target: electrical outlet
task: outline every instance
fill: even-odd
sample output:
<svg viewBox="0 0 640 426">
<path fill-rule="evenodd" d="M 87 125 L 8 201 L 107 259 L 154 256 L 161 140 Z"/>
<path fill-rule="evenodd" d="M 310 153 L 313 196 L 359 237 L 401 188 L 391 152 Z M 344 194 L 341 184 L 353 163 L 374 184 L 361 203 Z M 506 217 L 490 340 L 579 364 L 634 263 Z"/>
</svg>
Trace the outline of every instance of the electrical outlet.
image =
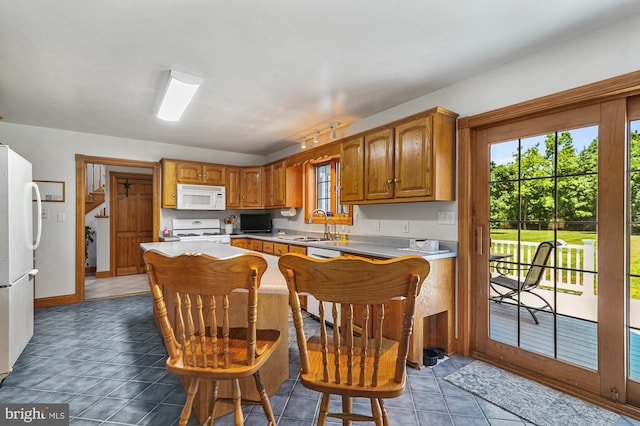
<svg viewBox="0 0 640 426">
<path fill-rule="evenodd" d="M 403 221 L 402 226 L 402 232 L 405 233 L 409 233 L 409 221 Z"/>
<path fill-rule="evenodd" d="M 380 231 L 380 222 L 379 220 L 375 220 L 374 223 L 374 231 Z"/>
<path fill-rule="evenodd" d="M 447 224 L 451 225 L 455 224 L 455 212 L 451 211 L 439 211 L 437 214 L 437 223 L 440 224 Z"/>
<path fill-rule="evenodd" d="M 49 217 L 49 213 L 47 208 L 42 208 L 41 214 L 41 218 L 44 219 L 48 219 Z"/>
</svg>

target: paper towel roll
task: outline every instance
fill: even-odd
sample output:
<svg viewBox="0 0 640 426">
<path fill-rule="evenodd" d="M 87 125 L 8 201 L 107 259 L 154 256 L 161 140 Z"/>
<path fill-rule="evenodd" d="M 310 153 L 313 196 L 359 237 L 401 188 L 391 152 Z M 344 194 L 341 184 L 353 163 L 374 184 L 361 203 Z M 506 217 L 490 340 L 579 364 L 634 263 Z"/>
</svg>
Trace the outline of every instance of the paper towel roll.
<svg viewBox="0 0 640 426">
<path fill-rule="evenodd" d="M 289 209 L 285 209 L 281 210 L 281 215 L 285 217 L 292 217 L 296 215 L 296 213 L 297 213 L 295 208 L 291 208 Z"/>
</svg>

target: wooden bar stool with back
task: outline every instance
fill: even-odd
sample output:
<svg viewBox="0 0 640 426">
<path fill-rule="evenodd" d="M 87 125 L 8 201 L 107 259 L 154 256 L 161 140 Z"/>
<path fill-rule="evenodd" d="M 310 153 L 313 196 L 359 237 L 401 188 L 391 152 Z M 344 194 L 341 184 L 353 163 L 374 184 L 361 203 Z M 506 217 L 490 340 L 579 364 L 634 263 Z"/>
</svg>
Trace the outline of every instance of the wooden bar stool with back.
<svg viewBox="0 0 640 426">
<path fill-rule="evenodd" d="M 188 389 L 186 401 L 180 417 L 180 426 L 186 425 L 190 416 L 195 395 L 203 382 L 212 382 L 211 415 L 204 423 L 214 422 L 216 401 L 232 402 L 236 426 L 243 424 L 242 402 L 239 379 L 253 376 L 258 394 L 269 425 L 276 425 L 274 414 L 258 371 L 268 359 L 280 341 L 279 330 L 257 330 L 258 286 L 268 264 L 262 256 L 248 253 L 219 260 L 205 254 L 184 254 L 172 257 L 153 250 L 143 253 L 154 303 L 156 319 L 160 325 L 169 357 L 166 363 L 167 370 L 179 376 Z M 232 381 L 232 398 L 218 398 L 218 383 L 222 380 Z M 240 306 L 230 306 L 230 293 L 238 289 L 246 291 L 247 297 Z M 230 324 L 229 311 L 241 309 L 247 314 L 243 325 Z"/>
<path fill-rule="evenodd" d="M 305 387 L 322 393 L 318 425 L 325 425 L 327 417 L 342 419 L 344 425 L 350 425 L 352 421 L 373 421 L 379 426 L 390 424 L 382 399 L 398 397 L 404 392 L 406 377 L 406 361 L 413 324 L 416 298 L 430 270 L 429 262 L 420 256 L 409 256 L 388 260 L 374 260 L 345 256 L 324 260 L 317 259 L 298 254 L 289 253 L 279 258 L 279 267 L 287 281 L 301 364 L 300 380 Z M 298 294 L 306 294 L 319 300 L 320 335 L 306 338 Z M 383 334 L 385 319 L 401 323 L 400 340 L 391 340 Z M 354 397 L 368 398 L 371 404 L 371 416 L 352 412 Z M 385 317 L 385 306 L 395 299 L 403 299 L 400 318 Z M 340 395 L 342 399 L 342 411 L 329 412 L 330 394 Z M 324 315 L 331 315 L 335 325 L 331 336 L 327 329 Z"/>
</svg>

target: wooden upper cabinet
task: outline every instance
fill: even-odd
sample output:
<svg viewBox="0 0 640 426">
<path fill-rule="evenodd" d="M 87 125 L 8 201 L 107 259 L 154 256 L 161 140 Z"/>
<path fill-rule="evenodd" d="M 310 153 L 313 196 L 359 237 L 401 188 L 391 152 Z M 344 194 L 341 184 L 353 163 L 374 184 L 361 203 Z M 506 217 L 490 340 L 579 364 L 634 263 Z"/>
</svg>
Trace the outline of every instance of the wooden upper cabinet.
<svg viewBox="0 0 640 426">
<path fill-rule="evenodd" d="M 342 202 L 353 201 L 360 201 L 364 199 L 364 137 L 359 137 L 354 139 L 341 143 L 340 156 L 340 198 Z"/>
<path fill-rule="evenodd" d="M 264 193 L 263 195 L 264 205 L 265 208 L 275 207 L 275 199 L 274 176 L 274 165 L 268 165 L 263 168 Z"/>
<path fill-rule="evenodd" d="M 287 167 L 285 160 L 263 167 L 264 189 L 264 206 L 268 208 L 293 207 L 299 208 L 302 207 L 302 165 Z"/>
<path fill-rule="evenodd" d="M 162 199 L 161 208 L 177 208 L 177 161 L 166 159 L 161 159 L 162 187 Z"/>
<path fill-rule="evenodd" d="M 203 174 L 202 183 L 207 185 L 220 186 L 225 186 L 226 182 L 226 168 L 224 165 L 216 164 L 210 164 L 206 163 L 202 165 L 202 172 Z"/>
<path fill-rule="evenodd" d="M 226 183 L 226 209 L 238 208 L 242 207 L 241 206 L 240 175 L 241 167 L 228 166 L 226 170 Z"/>
<path fill-rule="evenodd" d="M 393 197 L 394 161 L 393 128 L 387 128 L 376 132 L 365 135 L 364 139 L 365 147 L 365 199 L 372 200 L 389 199 Z"/>
<path fill-rule="evenodd" d="M 432 127 L 432 117 L 430 116 L 399 125 L 395 128 L 394 153 L 394 197 L 419 197 L 432 195 L 433 166 Z"/>
<path fill-rule="evenodd" d="M 262 167 L 243 167 L 240 171 L 240 199 L 241 197 L 240 206 L 242 208 L 259 208 L 263 207 L 263 190 Z"/>
<path fill-rule="evenodd" d="M 225 166 L 217 164 L 193 162 L 187 161 L 178 161 L 177 170 L 177 182 L 185 184 L 198 184 L 220 186 L 225 186 Z"/>
<path fill-rule="evenodd" d="M 379 129 L 364 136 L 364 201 L 342 199 L 346 202 L 365 204 L 388 202 L 401 202 L 438 200 L 447 201 L 455 200 L 455 131 L 457 114 L 439 107 L 424 113 L 391 124 L 386 128 Z"/>
</svg>

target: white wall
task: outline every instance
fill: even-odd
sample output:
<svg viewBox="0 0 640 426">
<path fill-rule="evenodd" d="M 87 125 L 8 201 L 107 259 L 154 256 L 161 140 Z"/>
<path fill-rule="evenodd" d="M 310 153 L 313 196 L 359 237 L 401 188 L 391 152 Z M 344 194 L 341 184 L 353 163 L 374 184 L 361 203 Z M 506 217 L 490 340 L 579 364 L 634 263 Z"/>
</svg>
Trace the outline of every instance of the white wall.
<svg viewBox="0 0 640 426">
<path fill-rule="evenodd" d="M 560 43 L 552 49 L 526 57 L 483 74 L 361 120 L 341 130 L 339 137 L 348 136 L 438 105 L 468 116 L 640 69 L 640 57 L 636 51 L 640 43 L 640 17 L 633 17 L 579 39 Z M 9 145 L 34 164 L 34 179 L 66 181 L 66 203 L 51 203 L 49 219 L 45 221 L 42 246 L 36 252 L 37 266 L 41 271 L 37 278 L 36 298 L 74 293 L 75 241 L 75 153 L 157 162 L 162 157 L 180 158 L 240 165 L 262 164 L 295 152 L 296 148 L 275 153 L 266 158 L 201 149 L 178 147 L 165 144 L 5 123 L 0 123 L 0 142 Z M 380 220 L 380 235 L 409 236 L 402 233 L 401 220 L 410 220 L 410 234 L 432 238 L 457 240 L 457 229 L 456 225 L 436 226 L 437 211 L 457 210 L 457 203 L 414 203 L 390 205 L 364 206 L 356 208 L 356 225 L 349 231 L 353 233 L 373 233 L 374 222 Z M 304 225 L 300 215 L 290 219 L 276 219 L 275 226 L 280 227 L 320 230 L 319 225 Z M 66 214 L 66 222 L 55 222 L 58 210 Z"/>
</svg>

